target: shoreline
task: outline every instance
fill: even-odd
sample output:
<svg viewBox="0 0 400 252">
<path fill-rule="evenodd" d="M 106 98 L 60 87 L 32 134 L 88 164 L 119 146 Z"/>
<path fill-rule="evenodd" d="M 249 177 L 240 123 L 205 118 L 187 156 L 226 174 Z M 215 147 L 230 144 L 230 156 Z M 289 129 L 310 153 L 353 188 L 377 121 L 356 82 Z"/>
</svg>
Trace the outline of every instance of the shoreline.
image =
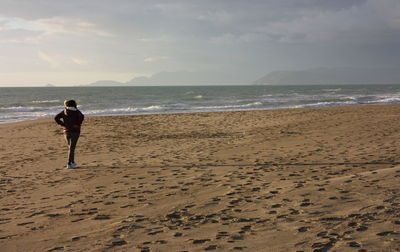
<svg viewBox="0 0 400 252">
<path fill-rule="evenodd" d="M 147 87 L 110 90 L 96 88 L 80 92 L 72 88 L 58 92 L 50 89 L 44 93 L 34 89 L 6 90 L 1 94 L 0 115 L 1 124 L 11 122 L 29 120 L 35 118 L 50 118 L 62 109 L 62 101 L 68 97 L 75 98 L 83 111 L 86 115 L 94 116 L 105 115 L 109 116 L 118 115 L 160 114 L 227 111 L 278 110 L 292 108 L 317 108 L 343 106 L 351 106 L 381 104 L 400 104 L 400 85 L 373 85 L 366 90 L 363 86 L 352 85 L 346 86 L 304 86 L 299 86 L 218 86 L 154 87 L 156 88 Z"/>
<path fill-rule="evenodd" d="M 0 141 L 6 145 L 0 146 L 0 188 L 2 192 L 0 199 L 0 247 L 6 251 L 131 251 L 209 251 L 262 251 L 267 247 L 272 251 L 311 251 L 317 249 L 345 251 L 357 249 L 371 251 L 400 248 L 400 221 L 400 194 L 398 187 L 400 180 L 400 124 L 400 105 L 347 106 L 320 108 L 168 114 L 129 116 L 88 116 L 84 122 L 76 153 L 78 170 L 65 170 L 66 150 L 61 128 L 48 118 L 0 125 Z"/>
<path fill-rule="evenodd" d="M 215 113 L 248 112 L 273 111 L 298 110 L 305 110 L 337 108 L 344 107 L 348 107 L 383 106 L 391 106 L 400 105 L 400 103 L 394 103 L 396 104 L 390 103 L 392 104 L 368 104 L 346 105 L 331 106 L 311 107 L 293 107 L 281 108 L 259 109 L 255 108 L 255 109 L 228 110 L 214 111 L 200 111 L 176 112 L 154 113 L 147 113 L 127 114 L 91 115 L 87 115 L 82 111 L 85 115 L 85 117 L 104 117 L 135 116 L 139 116 L 172 115 L 186 114 L 211 113 Z M 42 117 L 26 120 L 18 121 L 4 122 L 0 122 L 0 125 L 20 123 L 25 122 L 29 122 L 39 120 L 46 120 L 53 119 L 53 117 Z M 60 108 L 60 112 L 61 110 L 64 108 Z M 57 114 L 55 112 L 54 116 Z M 79 105 L 78 108 L 79 110 Z"/>
</svg>

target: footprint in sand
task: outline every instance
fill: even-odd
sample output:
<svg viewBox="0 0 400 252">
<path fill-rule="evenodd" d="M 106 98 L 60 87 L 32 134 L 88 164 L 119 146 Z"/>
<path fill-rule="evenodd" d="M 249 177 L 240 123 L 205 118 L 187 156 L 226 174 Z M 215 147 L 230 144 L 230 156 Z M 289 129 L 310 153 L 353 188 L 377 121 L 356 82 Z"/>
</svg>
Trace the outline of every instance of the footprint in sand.
<svg viewBox="0 0 400 252">
<path fill-rule="evenodd" d="M 52 248 L 48 250 L 47 251 L 47 252 L 51 252 L 56 251 L 64 250 L 64 247 L 55 247 L 53 248 Z"/>
<path fill-rule="evenodd" d="M 212 240 L 210 239 L 196 239 L 195 241 L 194 239 L 192 243 L 195 244 L 201 244 Z"/>
<path fill-rule="evenodd" d="M 298 232 L 306 232 L 311 228 L 309 227 L 303 226 L 305 227 L 302 227 L 298 228 Z"/>
</svg>

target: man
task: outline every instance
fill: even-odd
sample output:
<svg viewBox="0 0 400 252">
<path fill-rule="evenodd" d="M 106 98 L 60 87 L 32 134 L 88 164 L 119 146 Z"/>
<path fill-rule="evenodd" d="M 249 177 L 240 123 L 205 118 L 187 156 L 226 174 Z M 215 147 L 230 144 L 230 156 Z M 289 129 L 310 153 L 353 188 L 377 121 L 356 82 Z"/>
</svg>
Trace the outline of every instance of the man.
<svg viewBox="0 0 400 252">
<path fill-rule="evenodd" d="M 84 115 L 77 109 L 77 103 L 73 100 L 65 100 L 64 103 L 65 109 L 55 116 L 56 123 L 64 127 L 64 135 L 67 142 L 69 149 L 68 154 L 68 158 L 67 169 L 73 169 L 77 166 L 74 159 L 74 155 L 77 142 L 79 138 L 80 134 L 81 125 L 84 119 Z"/>
</svg>

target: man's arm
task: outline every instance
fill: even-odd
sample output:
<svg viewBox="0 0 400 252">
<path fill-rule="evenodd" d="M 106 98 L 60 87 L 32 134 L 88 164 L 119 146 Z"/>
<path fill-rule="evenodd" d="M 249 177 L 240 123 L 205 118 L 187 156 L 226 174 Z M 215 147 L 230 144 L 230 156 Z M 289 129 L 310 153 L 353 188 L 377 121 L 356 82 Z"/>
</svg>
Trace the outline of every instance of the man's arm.
<svg viewBox="0 0 400 252">
<path fill-rule="evenodd" d="M 56 115 L 54 119 L 56 122 L 58 124 L 62 126 L 65 126 L 64 122 L 60 119 L 63 117 L 63 112 L 60 112 L 60 113 Z"/>
<path fill-rule="evenodd" d="M 84 120 L 84 116 L 79 110 L 80 118 L 80 124 L 82 124 Z"/>
</svg>

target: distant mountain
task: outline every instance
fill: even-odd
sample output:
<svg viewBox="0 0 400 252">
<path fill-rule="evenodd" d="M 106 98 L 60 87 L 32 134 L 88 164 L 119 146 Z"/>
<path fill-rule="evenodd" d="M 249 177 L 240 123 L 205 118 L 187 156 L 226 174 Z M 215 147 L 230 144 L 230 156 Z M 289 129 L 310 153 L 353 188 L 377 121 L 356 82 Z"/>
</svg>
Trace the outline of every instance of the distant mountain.
<svg viewBox="0 0 400 252">
<path fill-rule="evenodd" d="M 126 86 L 126 84 L 125 83 L 109 80 L 99 80 L 101 81 L 97 81 L 93 83 L 86 85 L 89 86 Z"/>
<path fill-rule="evenodd" d="M 136 77 L 131 80 L 127 82 L 121 82 L 109 80 L 101 80 L 84 86 L 155 86 L 182 85 L 233 85 L 244 84 L 249 83 L 249 80 L 245 81 L 243 76 L 239 74 L 229 74 L 217 72 L 202 72 L 180 71 L 175 72 L 160 72 L 153 75 L 149 77 L 144 76 Z"/>
<path fill-rule="evenodd" d="M 180 71 L 175 72 L 160 72 L 155 74 L 150 77 L 137 77 L 132 79 L 132 80 L 126 83 L 129 85 L 212 85 L 237 84 L 241 84 L 239 80 L 231 75 L 226 74 L 218 72 L 202 72 Z"/>
<path fill-rule="evenodd" d="M 260 85 L 313 85 L 336 84 L 400 84 L 400 68 L 348 68 L 342 67 L 344 68 L 320 68 L 298 71 L 274 71 L 255 81 L 253 84 Z"/>
</svg>

